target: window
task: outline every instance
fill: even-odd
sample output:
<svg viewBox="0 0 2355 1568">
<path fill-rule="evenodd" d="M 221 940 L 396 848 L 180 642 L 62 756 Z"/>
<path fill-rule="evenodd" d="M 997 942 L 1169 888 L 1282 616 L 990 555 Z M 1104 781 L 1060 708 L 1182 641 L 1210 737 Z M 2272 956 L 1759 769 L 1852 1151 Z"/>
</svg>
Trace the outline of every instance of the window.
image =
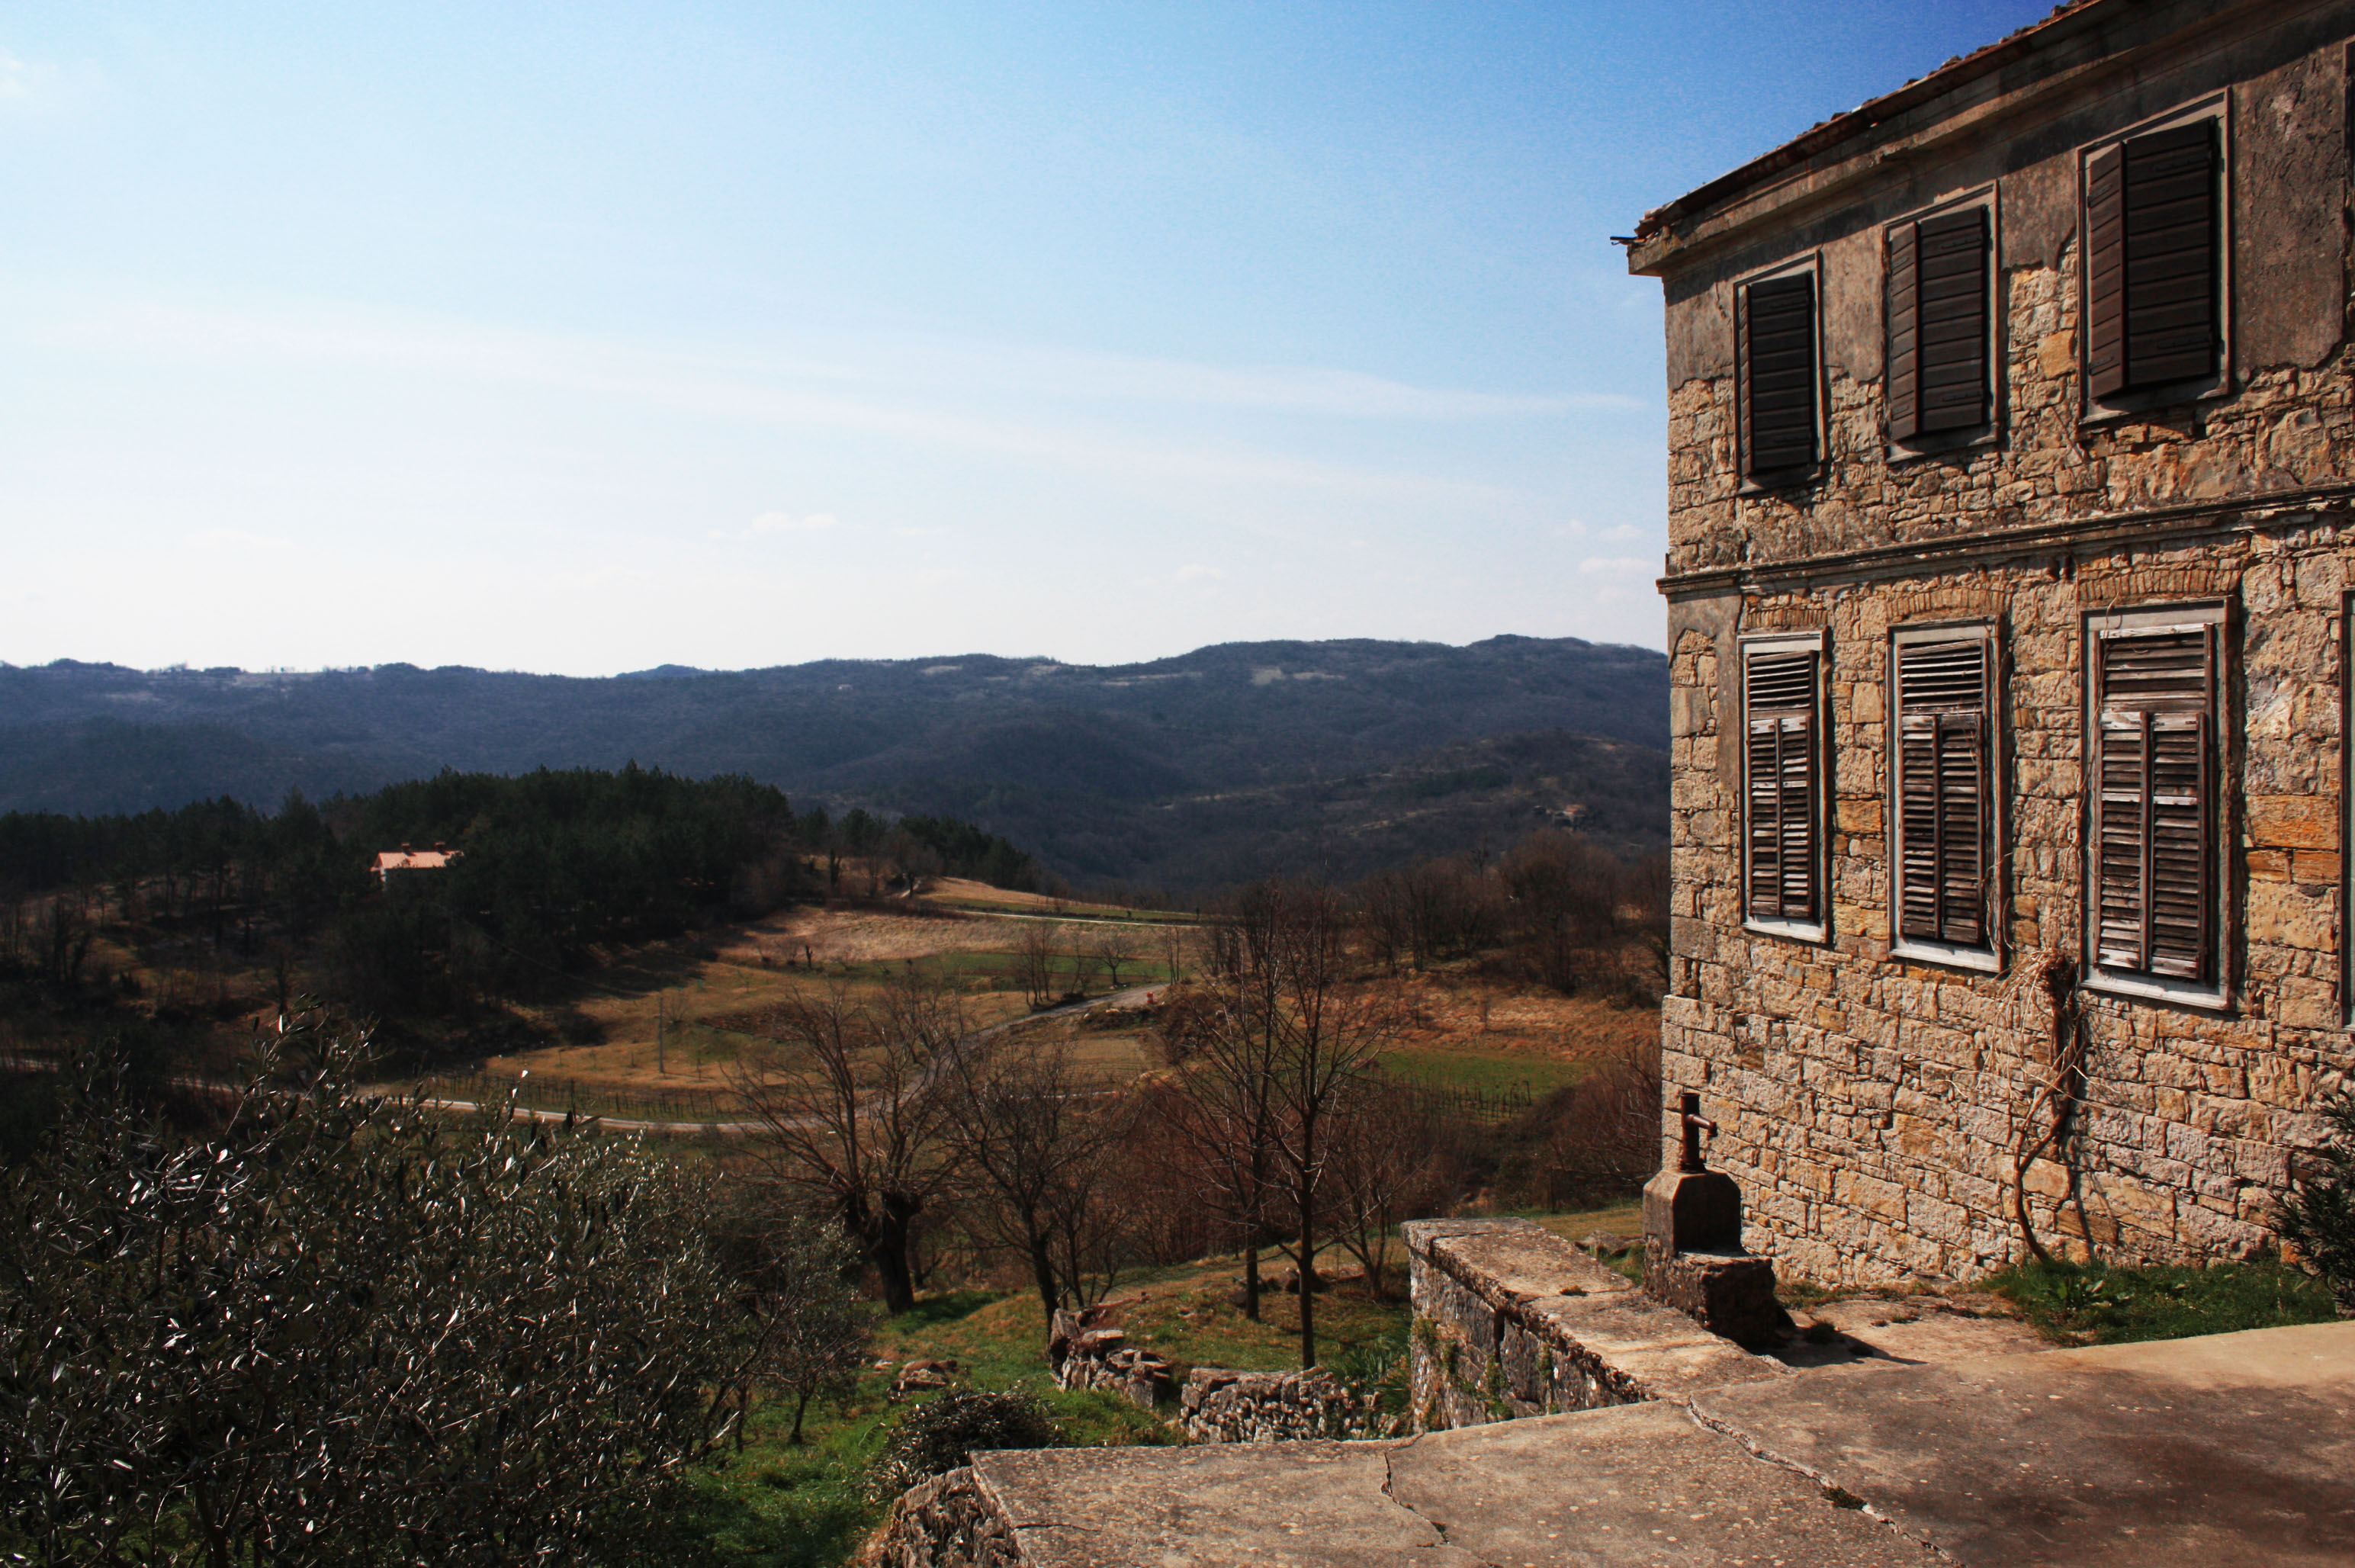
<svg viewBox="0 0 2355 1568">
<path fill-rule="evenodd" d="M 2221 1000 L 2217 726 L 2221 612 L 2164 613 L 2108 619 L 2089 628 L 2094 662 L 2092 897 L 2088 901 L 2096 965 L 2108 977 L 2145 983 L 2117 987 Z"/>
<path fill-rule="evenodd" d="M 1886 373 L 1888 436 L 1892 443 L 1977 429 L 1991 423 L 1990 340 L 1990 208 L 1983 203 L 1898 224 L 1886 232 Z"/>
<path fill-rule="evenodd" d="M 2228 257 L 2222 195 L 2222 118 L 2211 106 L 2177 123 L 2089 150 L 2084 158 L 2084 231 L 2088 237 L 2084 287 L 2086 395 L 2090 412 L 2112 399 L 2157 389 L 2197 393 L 2222 378 L 2224 362 L 2224 280 Z"/>
<path fill-rule="evenodd" d="M 1897 952 L 1992 968 L 1992 643 L 1988 627 L 1901 630 L 1892 645 L 1894 765 L 1891 785 L 1896 827 L 1892 898 Z"/>
<path fill-rule="evenodd" d="M 1743 653 L 1744 772 L 1744 910 L 1747 922 L 1764 928 L 1820 941 L 1824 933 L 1822 882 L 1821 636 L 1812 633 L 1801 636 L 1764 639 L 1746 645 Z"/>
<path fill-rule="evenodd" d="M 1820 389 L 1816 273 L 1812 260 L 1802 269 L 1747 283 L 1737 291 L 1742 477 L 1755 484 L 1782 484 L 1805 476 L 1817 464 Z"/>
</svg>

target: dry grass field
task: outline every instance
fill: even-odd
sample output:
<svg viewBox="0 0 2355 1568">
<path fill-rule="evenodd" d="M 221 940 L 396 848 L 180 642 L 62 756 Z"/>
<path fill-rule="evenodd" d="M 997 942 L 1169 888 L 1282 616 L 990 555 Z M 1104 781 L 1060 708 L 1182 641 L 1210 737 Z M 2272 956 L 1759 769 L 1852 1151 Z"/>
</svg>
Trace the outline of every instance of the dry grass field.
<svg viewBox="0 0 2355 1568">
<path fill-rule="evenodd" d="M 1122 938 L 1132 955 L 1123 986 L 1166 984 L 1172 956 L 1190 968 L 1199 944 L 1188 916 L 1068 903 L 948 879 L 924 900 L 904 906 L 805 907 L 613 955 L 594 971 L 554 978 L 531 999 L 504 1002 L 442 1040 L 440 1025 L 408 1025 L 425 1055 L 451 1061 L 450 1077 L 478 1077 L 477 1093 L 529 1073 L 532 1104 L 593 1103 L 602 1096 L 673 1096 L 700 1104 L 726 1093 L 730 1069 L 769 1033 L 766 1021 L 779 1008 L 832 987 L 865 993 L 897 976 L 919 976 L 954 987 L 975 1028 L 1018 1020 L 1029 1012 L 1016 970 L 1016 949 L 1044 928 L 1065 951 Z M 1528 1101 L 1576 1077 L 1588 1058 L 1620 1051 L 1657 1034 L 1657 1014 L 1589 996 L 1565 997 L 1472 965 L 1458 965 L 1394 982 L 1407 993 L 1406 1029 L 1382 1056 L 1387 1069 L 1408 1080 Z M 184 942 L 139 955 L 102 938 L 93 956 L 112 972 L 133 976 L 148 1008 L 194 1021 L 216 1039 L 206 1055 L 222 1071 L 275 1011 L 272 978 L 259 957 L 237 961 Z M 1087 1076 L 1109 1086 L 1161 1068 L 1148 1021 L 1045 1019 L 1033 1038 L 1067 1040 Z M 0 1049 L 39 1047 L 23 1029 L 0 1025 Z"/>
</svg>

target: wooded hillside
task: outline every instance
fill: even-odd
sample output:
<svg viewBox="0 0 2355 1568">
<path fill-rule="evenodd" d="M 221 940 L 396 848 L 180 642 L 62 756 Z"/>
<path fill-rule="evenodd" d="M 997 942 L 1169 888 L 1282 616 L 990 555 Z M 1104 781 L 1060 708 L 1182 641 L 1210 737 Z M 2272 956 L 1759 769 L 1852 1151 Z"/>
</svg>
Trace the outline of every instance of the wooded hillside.
<svg viewBox="0 0 2355 1568">
<path fill-rule="evenodd" d="M 299 674 L 130 669 L 70 662 L 0 671 L 0 809 L 91 814 L 168 809 L 222 795 L 273 805 L 295 789 L 314 799 L 457 771 L 502 773 L 636 763 L 691 777 L 737 774 L 833 809 L 960 817 L 1021 845 L 1074 884 L 1124 883 L 1188 894 L 1275 872 L 1313 872 L 1345 880 L 1409 858 L 1509 841 L 1562 812 L 1596 837 L 1634 852 L 1658 847 L 1666 837 L 1666 658 L 1653 651 L 1565 639 L 1500 637 L 1465 647 L 1376 641 L 1228 645 L 1142 665 L 1098 667 L 981 656 L 905 661 L 834 661 L 730 674 L 666 669 L 599 680 L 407 666 Z"/>
</svg>

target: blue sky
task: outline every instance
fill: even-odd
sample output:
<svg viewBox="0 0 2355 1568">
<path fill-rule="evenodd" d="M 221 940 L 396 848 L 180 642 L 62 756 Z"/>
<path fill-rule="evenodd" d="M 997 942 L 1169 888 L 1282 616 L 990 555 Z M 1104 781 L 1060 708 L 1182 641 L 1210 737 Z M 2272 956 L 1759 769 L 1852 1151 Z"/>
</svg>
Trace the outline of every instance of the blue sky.
<svg viewBox="0 0 2355 1568">
<path fill-rule="evenodd" d="M 12 5 L 0 24 L 0 658 L 295 668 L 401 661 L 576 673 L 978 652 L 1119 662 L 1252 637 L 1378 636 L 1465 642 L 1504 632 L 1659 645 L 1664 492 L 1658 293 L 1606 242 L 1651 208 L 1817 122 L 2034 18 L 2045 4 L 1850 0 L 1604 4 L 607 5 Z"/>
</svg>

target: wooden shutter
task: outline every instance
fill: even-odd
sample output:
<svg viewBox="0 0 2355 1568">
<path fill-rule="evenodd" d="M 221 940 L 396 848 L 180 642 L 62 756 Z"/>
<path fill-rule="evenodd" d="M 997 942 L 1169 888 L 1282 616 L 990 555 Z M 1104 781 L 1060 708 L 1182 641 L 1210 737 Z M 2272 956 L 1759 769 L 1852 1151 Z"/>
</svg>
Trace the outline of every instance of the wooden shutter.
<svg viewBox="0 0 2355 1568">
<path fill-rule="evenodd" d="M 1747 658 L 1744 692 L 1747 790 L 1747 912 L 1750 918 L 1807 922 L 1820 919 L 1817 827 L 1819 792 L 1817 763 L 1818 654 L 1811 651 L 1752 655 Z"/>
<path fill-rule="evenodd" d="M 2096 795 L 2097 959 L 2104 966 L 2167 977 L 2205 981 L 2214 975 L 2215 802 L 2214 755 L 2215 628 L 2199 625 L 2108 635 L 2102 639 Z"/>
<path fill-rule="evenodd" d="M 1918 223 L 1919 429 L 1923 432 L 1972 428 L 1987 421 L 1988 378 L 1987 350 L 1988 237 L 1986 208 L 1975 208 Z"/>
<path fill-rule="evenodd" d="M 1969 946 L 1987 944 L 1989 799 L 1989 645 L 1983 638 L 1950 642 L 1900 645 L 1898 652 L 1898 911 L 1900 937 Z"/>
<path fill-rule="evenodd" d="M 2131 139 L 2123 145 L 2124 325 L 2126 385 L 2146 386 L 2214 374 L 2220 344 L 2218 300 L 2219 166 L 2216 122 L 2206 120 Z"/>
<path fill-rule="evenodd" d="M 1745 288 L 1743 402 L 1746 473 L 1753 476 L 1778 474 L 1813 464 L 1817 457 L 1816 430 L 1817 381 L 1814 278 L 1803 274 L 1753 283 Z"/>
<path fill-rule="evenodd" d="M 2096 400 L 2116 393 L 2125 388 L 2123 153 L 2114 146 L 2094 155 L 2087 162 L 2085 241 L 2086 370 L 2089 395 Z"/>
<path fill-rule="evenodd" d="M 1904 442 L 1920 430 L 1920 383 L 1918 370 L 1917 224 L 1907 222 L 1889 232 L 1885 314 L 1885 379 L 1889 439 Z"/>
</svg>

